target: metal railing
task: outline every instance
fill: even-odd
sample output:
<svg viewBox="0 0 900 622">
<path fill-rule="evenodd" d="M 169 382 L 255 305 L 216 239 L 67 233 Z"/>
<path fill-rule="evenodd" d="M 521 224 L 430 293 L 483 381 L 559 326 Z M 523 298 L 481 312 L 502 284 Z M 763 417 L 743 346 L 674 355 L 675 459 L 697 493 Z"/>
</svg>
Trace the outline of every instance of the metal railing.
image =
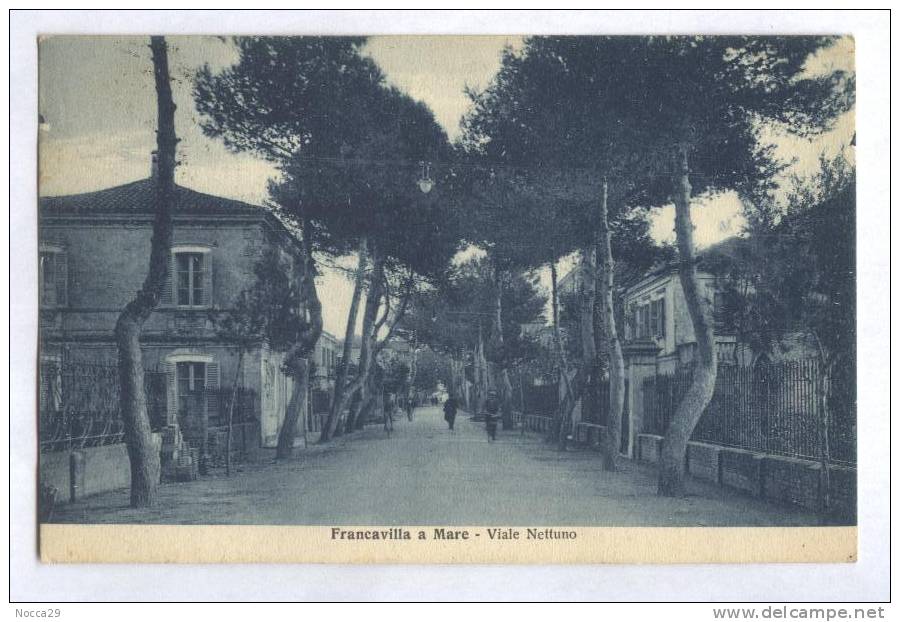
<svg viewBox="0 0 900 622">
<path fill-rule="evenodd" d="M 856 464 L 856 402 L 839 398 L 847 391 L 833 380 L 830 393 L 831 417 L 826 422 L 821 403 L 821 373 L 817 359 L 808 359 L 760 366 L 753 368 L 720 364 L 713 397 L 694 430 L 693 440 L 786 456 L 818 460 L 824 457 L 826 436 L 828 441 L 828 457 L 830 461 L 848 464 Z M 642 387 L 644 410 L 644 432 L 663 435 L 675 410 L 690 385 L 691 368 L 683 368 L 673 375 L 660 375 L 646 379 Z"/>
<path fill-rule="evenodd" d="M 124 427 L 119 410 L 119 389 L 118 370 L 115 364 L 62 360 L 58 361 L 42 361 L 39 372 L 39 440 L 41 452 L 59 451 L 119 443 L 124 441 Z M 166 401 L 166 379 L 164 373 L 152 370 L 145 372 L 145 394 L 147 398 L 148 413 L 152 422 L 165 419 Z"/>
</svg>

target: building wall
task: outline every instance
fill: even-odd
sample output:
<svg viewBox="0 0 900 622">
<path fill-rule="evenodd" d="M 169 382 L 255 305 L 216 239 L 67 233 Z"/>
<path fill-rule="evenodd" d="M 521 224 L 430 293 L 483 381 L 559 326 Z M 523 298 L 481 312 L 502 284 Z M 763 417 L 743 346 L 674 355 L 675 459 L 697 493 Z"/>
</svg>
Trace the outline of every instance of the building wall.
<svg viewBox="0 0 900 622">
<path fill-rule="evenodd" d="M 146 275 L 152 231 L 151 223 L 147 219 L 111 217 L 100 218 L 68 216 L 43 218 L 40 227 L 41 244 L 63 249 L 67 258 L 67 300 L 61 308 L 43 310 L 41 320 L 44 351 L 54 352 L 65 349 L 73 359 L 113 363 L 117 360 L 112 332 L 121 310 L 141 286 Z M 218 365 L 219 387 L 232 386 L 237 373 L 238 347 L 218 332 L 211 312 L 225 312 L 231 309 L 241 291 L 252 285 L 256 278 L 254 270 L 266 248 L 279 248 L 283 257 L 295 263 L 301 261 L 295 249 L 279 239 L 262 218 L 213 219 L 194 216 L 176 216 L 172 246 L 193 245 L 208 247 L 207 269 L 211 266 L 211 296 L 203 308 L 186 309 L 162 303 L 145 323 L 142 338 L 145 369 L 171 373 L 171 356 L 206 357 Z M 264 445 L 274 444 L 290 391 L 290 379 L 283 374 L 279 357 L 258 346 L 245 355 L 240 378 L 241 385 L 256 392 L 255 416 L 259 419 Z"/>
<path fill-rule="evenodd" d="M 52 327 L 70 337 L 111 332 L 121 310 L 140 288 L 146 275 L 152 231 L 150 223 L 132 224 L 125 222 L 67 221 L 57 224 L 53 218 L 40 227 L 41 241 L 61 246 L 66 251 L 68 267 L 68 302 Z M 261 222 L 217 223 L 213 221 L 194 222 L 176 219 L 172 246 L 193 244 L 209 247 L 208 259 L 212 269 L 212 290 L 211 305 L 213 309 L 229 309 L 241 291 L 255 281 L 254 268 L 265 247 L 266 235 Z M 180 309 L 170 304 L 156 309 L 145 325 L 145 334 L 164 333 L 168 335 L 183 333 L 194 337 L 213 334 L 213 325 L 205 309 Z"/>
<path fill-rule="evenodd" d="M 672 373 L 680 366 L 687 364 L 693 359 L 696 339 L 680 279 L 677 273 L 673 272 L 646 279 L 632 288 L 626 293 L 625 300 L 626 309 L 632 309 L 648 302 L 664 299 L 665 313 L 665 334 L 663 338 L 653 340 L 659 348 L 657 359 L 657 373 Z M 703 294 L 709 305 L 713 306 L 716 287 L 715 276 L 699 273 L 699 278 Z M 721 357 L 730 358 L 736 340 L 733 335 L 722 335 L 717 334 L 716 338 Z M 633 325 L 626 329 L 626 339 L 634 339 Z M 741 352 L 744 357 L 753 356 L 748 352 Z M 630 316 L 626 325 L 633 321 Z"/>
<path fill-rule="evenodd" d="M 316 345 L 314 356 L 314 360 L 316 367 L 315 372 L 315 376 L 312 380 L 313 387 L 319 390 L 330 390 L 333 385 L 334 375 L 334 367 L 341 354 L 340 343 L 335 337 L 326 331 L 323 331 Z"/>
</svg>

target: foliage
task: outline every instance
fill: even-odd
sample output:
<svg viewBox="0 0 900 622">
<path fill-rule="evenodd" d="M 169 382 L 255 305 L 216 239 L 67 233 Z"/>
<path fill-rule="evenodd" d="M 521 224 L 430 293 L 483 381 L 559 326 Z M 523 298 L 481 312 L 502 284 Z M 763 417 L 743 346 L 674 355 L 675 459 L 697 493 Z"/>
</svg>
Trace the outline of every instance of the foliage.
<svg viewBox="0 0 900 622">
<path fill-rule="evenodd" d="M 247 349 L 263 340 L 274 350 L 284 352 L 292 348 L 309 328 L 310 320 L 305 307 L 306 298 L 302 286 L 304 277 L 300 274 L 301 268 L 274 249 L 268 249 L 254 266 L 255 281 L 239 294 L 231 311 L 223 314 L 212 314 L 218 333 Z"/>
<path fill-rule="evenodd" d="M 198 73 L 194 94 L 204 134 L 222 139 L 229 149 L 255 153 L 278 163 L 281 176 L 269 185 L 272 201 L 285 219 L 303 221 L 308 240 L 317 250 L 344 255 L 357 247 L 360 236 L 367 235 L 388 257 L 426 275 L 441 271 L 455 251 L 458 241 L 452 221 L 455 211 L 444 209 L 453 194 L 453 180 L 442 180 L 428 196 L 422 193 L 416 185 L 423 161 L 445 160 L 451 155 L 448 140 L 427 106 L 386 85 L 381 71 L 373 61 L 359 52 L 366 39 L 359 37 L 236 37 L 240 58 L 236 65 L 215 75 L 207 66 Z"/>
<path fill-rule="evenodd" d="M 419 350 L 416 363 L 416 372 L 413 384 L 417 390 L 425 392 L 433 392 L 439 383 L 447 387 L 452 387 L 452 374 L 450 364 L 450 359 L 448 355 L 426 347 Z"/>
<path fill-rule="evenodd" d="M 400 394 L 405 394 L 407 389 L 410 370 L 409 364 L 405 361 L 399 358 L 394 358 L 390 359 L 381 359 L 374 365 L 380 370 L 381 378 L 381 382 L 385 392 Z"/>
<path fill-rule="evenodd" d="M 239 53 L 239 63 L 215 75 L 207 65 L 197 73 L 194 89 L 195 104 L 200 115 L 200 126 L 207 136 L 221 139 L 229 149 L 240 152 L 251 152 L 279 163 L 311 145 L 318 145 L 319 150 L 336 149 L 345 143 L 353 144 L 366 134 L 368 125 L 367 104 L 383 83 L 383 75 L 373 61 L 359 54 L 365 37 L 324 37 L 237 37 L 233 39 Z"/>
<path fill-rule="evenodd" d="M 551 244 L 557 256 L 589 244 L 590 222 L 601 176 L 610 180 L 611 226 L 626 214 L 620 205 L 657 205 L 669 201 L 672 151 L 684 144 L 689 145 L 694 195 L 717 189 L 734 189 L 747 196 L 759 196 L 772 187 L 774 174 L 781 169 L 769 148 L 759 142 L 765 122 L 804 136 L 827 130 L 837 115 L 852 106 L 854 77 L 838 72 L 809 76 L 803 72 L 810 54 L 834 42 L 834 37 L 686 37 L 556 36 L 527 38 L 521 51 L 505 50 L 499 72 L 490 86 L 482 92 L 469 92 L 473 107 L 464 120 L 463 145 L 467 153 L 503 168 L 506 178 L 533 178 L 527 186 L 540 186 L 533 179 L 552 180 L 541 201 L 552 213 L 538 212 L 545 220 L 528 239 L 542 253 L 541 245 Z M 518 202 L 509 200 L 507 211 L 528 215 Z M 548 198 L 557 186 L 561 189 L 554 202 Z M 508 213 L 497 218 L 506 225 Z"/>
<path fill-rule="evenodd" d="M 429 194 L 423 194 L 415 183 L 422 173 L 420 162 L 448 158 L 449 148 L 446 136 L 427 107 L 394 89 L 383 88 L 373 94 L 367 114 L 369 129 L 356 143 L 342 143 L 336 148 L 312 144 L 282 165 L 282 179 L 269 188 L 274 200 L 280 207 L 302 211 L 313 223 L 317 248 L 340 255 L 355 246 L 360 236 L 365 235 L 395 262 L 412 267 L 420 274 L 429 275 L 441 272 L 457 249 L 458 241 L 454 220 L 458 211 L 447 208 L 454 195 L 453 183 L 437 183 Z"/>
<path fill-rule="evenodd" d="M 452 267 L 435 287 L 419 293 L 414 299 L 407 317 L 403 323 L 405 328 L 416 331 L 420 342 L 427 343 L 436 350 L 455 354 L 464 349 L 474 349 L 478 341 L 479 324 L 488 359 L 496 361 L 505 360 L 509 365 L 538 356 L 540 352 L 535 341 L 522 331 L 522 325 L 543 321 L 546 298 L 540 289 L 535 274 L 516 272 L 509 275 L 502 290 L 503 349 L 499 351 L 493 338 L 494 286 L 490 261 L 482 256 L 464 261 Z"/>
<path fill-rule="evenodd" d="M 783 209 L 771 202 L 756 209 L 748 239 L 735 246 L 728 255 L 711 258 L 706 264 L 711 271 L 722 278 L 728 300 L 724 310 L 731 325 L 739 328 L 742 337 L 758 352 L 768 352 L 777 341 L 797 332 L 811 332 L 830 356 L 848 356 L 855 351 L 856 329 L 855 282 L 855 235 L 856 193 L 855 168 L 842 154 L 832 161 L 821 160 L 821 171 L 808 178 L 794 180 L 794 189 L 788 194 Z"/>
</svg>

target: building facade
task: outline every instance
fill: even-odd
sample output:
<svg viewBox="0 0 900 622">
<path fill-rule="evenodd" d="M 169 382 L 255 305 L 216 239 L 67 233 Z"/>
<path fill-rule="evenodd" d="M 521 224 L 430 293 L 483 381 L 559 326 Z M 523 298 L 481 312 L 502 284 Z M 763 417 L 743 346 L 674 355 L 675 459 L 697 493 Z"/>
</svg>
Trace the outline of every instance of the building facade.
<svg viewBox="0 0 900 622">
<path fill-rule="evenodd" d="M 658 374 L 674 373 L 679 367 L 692 363 L 696 349 L 696 338 L 677 268 L 673 265 L 666 265 L 650 272 L 623 292 L 625 342 L 647 341 L 657 347 L 656 364 Z M 746 348 L 738 348 L 736 336 L 725 329 L 724 324 L 719 320 L 722 306 L 720 288 L 714 275 L 699 270 L 698 275 L 701 292 L 713 313 L 717 351 L 720 361 L 733 362 L 736 353 L 740 364 L 749 364 L 753 354 Z"/>
<path fill-rule="evenodd" d="M 341 355 L 341 342 L 332 334 L 323 330 L 317 343 L 313 360 L 315 364 L 314 373 L 311 379 L 311 385 L 313 389 L 330 392 L 333 388 L 335 377 L 335 371 L 337 363 Z"/>
<path fill-rule="evenodd" d="M 257 206 L 218 197 L 176 186 L 169 273 L 160 304 L 145 323 L 141 337 L 144 368 L 166 374 L 166 406 L 152 425 L 156 428 L 178 424 L 187 437 L 223 420 L 223 390 L 236 384 L 247 390 L 261 446 L 274 447 L 293 383 L 282 371 L 283 356 L 261 341 L 247 350 L 238 369 L 240 348 L 221 328 L 220 319 L 231 311 L 238 296 L 255 282 L 257 265 L 268 251 L 291 269 L 301 270 L 302 252 L 297 241 L 272 214 Z M 65 359 L 114 363 L 116 355 L 113 333 L 119 313 L 141 287 L 148 267 L 154 213 L 155 185 L 153 178 L 85 194 L 41 198 L 39 227 L 41 363 Z"/>
</svg>

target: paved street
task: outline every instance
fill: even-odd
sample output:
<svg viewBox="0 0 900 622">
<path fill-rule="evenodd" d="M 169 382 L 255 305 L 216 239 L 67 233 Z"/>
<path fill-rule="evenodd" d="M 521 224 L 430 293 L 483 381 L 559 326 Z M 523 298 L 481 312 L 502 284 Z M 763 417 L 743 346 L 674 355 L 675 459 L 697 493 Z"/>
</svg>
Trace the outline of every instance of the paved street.
<svg viewBox="0 0 900 622">
<path fill-rule="evenodd" d="M 816 516 L 691 481 L 689 497 L 682 499 L 657 498 L 653 468 L 626 461 L 620 473 L 603 473 L 598 454 L 588 451 L 559 452 L 536 435 L 500 431 L 497 443 L 488 443 L 483 426 L 460 414 L 454 433 L 448 431 L 438 407 L 417 408 L 413 422 L 398 421 L 390 438 L 380 425 L 335 441 L 334 445 L 298 451 L 296 459 L 279 465 L 268 462 L 249 465 L 230 479 L 216 475 L 195 482 L 163 485 L 157 507 L 147 510 L 129 509 L 127 491 L 104 494 L 73 504 L 64 504 L 53 518 L 54 522 L 90 522 L 202 524 L 400 525 L 433 524 L 663 526 L 814 525 Z"/>
</svg>

